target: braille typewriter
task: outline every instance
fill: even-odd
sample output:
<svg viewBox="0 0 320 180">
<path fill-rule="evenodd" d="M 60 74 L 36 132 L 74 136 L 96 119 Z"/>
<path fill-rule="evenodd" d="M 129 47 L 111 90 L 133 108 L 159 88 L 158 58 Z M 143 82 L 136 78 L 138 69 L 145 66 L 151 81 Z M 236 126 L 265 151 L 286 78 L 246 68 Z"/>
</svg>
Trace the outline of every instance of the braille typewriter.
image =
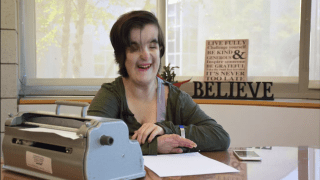
<svg viewBox="0 0 320 180">
<path fill-rule="evenodd" d="M 56 113 L 40 112 L 30 112 L 20 113 L 8 119 L 5 123 L 5 133 L 2 147 L 4 162 L 3 169 L 9 170 L 46 179 L 90 180 L 111 179 L 132 179 L 145 176 L 144 161 L 139 143 L 135 140 L 130 140 L 127 126 L 122 120 L 90 116 L 85 117 L 85 113 L 88 103 L 81 103 L 60 101 L 55 103 L 57 104 Z M 75 106 L 82 106 L 81 116 L 64 115 L 60 114 L 60 105 Z"/>
</svg>

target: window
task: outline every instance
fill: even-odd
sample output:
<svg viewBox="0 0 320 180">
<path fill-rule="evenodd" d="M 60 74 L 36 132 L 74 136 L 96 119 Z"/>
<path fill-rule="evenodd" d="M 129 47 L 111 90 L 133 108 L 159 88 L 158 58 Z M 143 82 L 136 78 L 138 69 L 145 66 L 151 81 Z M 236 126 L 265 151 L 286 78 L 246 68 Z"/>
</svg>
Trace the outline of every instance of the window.
<svg viewBox="0 0 320 180">
<path fill-rule="evenodd" d="M 166 54 L 161 63 L 179 66 L 176 70 L 178 80 L 184 80 L 192 76 L 194 80 L 203 80 L 205 45 L 205 41 L 211 39 L 249 39 L 248 81 L 270 81 L 274 82 L 273 92 L 276 98 L 319 98 L 319 91 L 308 89 L 307 82 L 309 73 L 309 55 L 309 49 L 310 21 L 307 20 L 311 13 L 311 2 L 307 0 L 218 0 L 213 2 L 209 0 L 137 0 L 119 1 L 79 0 L 69 1 L 59 0 L 45 1 L 41 0 L 33 1 L 20 1 L 20 34 L 21 50 L 20 75 L 22 84 L 21 89 L 21 94 L 26 95 L 40 94 L 47 95 L 94 95 L 102 83 L 111 81 L 117 76 L 118 66 L 114 63 L 113 50 L 109 40 L 110 29 L 118 17 L 125 12 L 137 9 L 143 9 L 151 11 L 158 17 L 166 38 Z M 192 94 L 193 88 L 186 91 Z M 316 73 L 315 77 L 320 77 Z"/>
<path fill-rule="evenodd" d="M 301 9 L 300 0 L 253 0 L 249 1 L 245 0 L 218 0 L 213 2 L 209 0 L 168 0 L 168 14 L 167 18 L 168 26 L 168 45 L 167 62 L 180 67 L 177 73 L 178 76 L 204 76 L 205 42 L 207 40 L 242 39 L 249 39 L 248 77 L 252 81 L 256 77 L 271 77 L 264 79 L 273 81 L 298 82 L 299 70 L 299 51 L 300 29 L 300 19 Z"/>
<path fill-rule="evenodd" d="M 35 78 L 113 78 L 117 77 L 118 66 L 115 64 L 113 52 L 113 48 L 109 39 L 109 33 L 114 23 L 121 14 L 134 10 L 143 9 L 150 11 L 156 14 L 156 0 L 139 0 L 123 1 L 113 0 L 109 1 L 89 0 L 79 0 L 75 1 L 65 0 L 51 0 L 49 1 L 35 1 L 36 49 Z"/>
<path fill-rule="evenodd" d="M 320 2 L 316 0 L 312 0 L 311 21 L 310 45 L 309 66 L 309 88 L 311 88 L 320 89 Z"/>
</svg>

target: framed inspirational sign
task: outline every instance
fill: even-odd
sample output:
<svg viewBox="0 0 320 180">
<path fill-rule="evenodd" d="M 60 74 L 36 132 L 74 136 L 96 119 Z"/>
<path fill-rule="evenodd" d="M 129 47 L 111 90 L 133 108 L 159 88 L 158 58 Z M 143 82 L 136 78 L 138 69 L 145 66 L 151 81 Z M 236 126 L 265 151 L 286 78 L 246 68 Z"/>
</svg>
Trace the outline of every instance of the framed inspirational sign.
<svg viewBox="0 0 320 180">
<path fill-rule="evenodd" d="M 233 40 L 207 40 L 206 45 L 204 75 L 204 82 L 213 82 L 211 81 L 220 82 L 246 82 L 247 80 L 248 51 L 248 47 L 249 39 L 235 39 Z"/>
</svg>

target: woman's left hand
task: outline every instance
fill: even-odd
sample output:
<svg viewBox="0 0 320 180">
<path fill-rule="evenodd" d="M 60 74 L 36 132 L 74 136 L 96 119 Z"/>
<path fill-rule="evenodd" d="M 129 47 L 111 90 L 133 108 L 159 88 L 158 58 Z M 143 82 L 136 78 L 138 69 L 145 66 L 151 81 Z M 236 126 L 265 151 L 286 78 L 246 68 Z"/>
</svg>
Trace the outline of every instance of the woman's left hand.
<svg viewBox="0 0 320 180">
<path fill-rule="evenodd" d="M 153 140 L 155 136 L 159 135 L 163 135 L 164 133 L 164 132 L 163 128 L 153 123 L 144 123 L 136 132 L 135 130 L 134 136 L 133 134 L 132 139 L 136 139 L 139 143 L 140 144 L 144 144 L 148 136 L 149 136 L 148 141 L 150 144 L 152 140 Z"/>
</svg>

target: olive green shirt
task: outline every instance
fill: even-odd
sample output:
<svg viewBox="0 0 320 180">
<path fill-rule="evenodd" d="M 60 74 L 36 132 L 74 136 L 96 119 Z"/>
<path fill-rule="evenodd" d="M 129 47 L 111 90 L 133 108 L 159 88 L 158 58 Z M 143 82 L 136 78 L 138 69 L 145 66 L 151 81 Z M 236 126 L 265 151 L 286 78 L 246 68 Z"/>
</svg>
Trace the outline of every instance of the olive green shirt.
<svg viewBox="0 0 320 180">
<path fill-rule="evenodd" d="M 185 137 L 193 141 L 197 144 L 197 147 L 190 151 L 204 151 L 227 150 L 230 144 L 230 138 L 228 133 L 213 119 L 204 113 L 188 94 L 182 91 L 178 88 L 167 82 L 163 84 L 169 87 L 169 92 L 167 101 L 165 121 L 155 123 L 163 128 L 165 134 L 181 134 L 179 125 L 184 125 L 185 131 Z M 135 118 L 133 113 L 129 110 L 125 94 L 125 90 L 121 76 L 111 83 L 104 83 L 92 101 L 87 113 L 87 115 L 121 119 L 127 124 L 129 131 L 129 136 L 131 137 L 137 129 L 138 130 L 142 125 Z M 157 154 L 157 138 L 156 138 L 150 143 L 146 142 L 140 146 L 144 155 L 153 155 Z"/>
</svg>

